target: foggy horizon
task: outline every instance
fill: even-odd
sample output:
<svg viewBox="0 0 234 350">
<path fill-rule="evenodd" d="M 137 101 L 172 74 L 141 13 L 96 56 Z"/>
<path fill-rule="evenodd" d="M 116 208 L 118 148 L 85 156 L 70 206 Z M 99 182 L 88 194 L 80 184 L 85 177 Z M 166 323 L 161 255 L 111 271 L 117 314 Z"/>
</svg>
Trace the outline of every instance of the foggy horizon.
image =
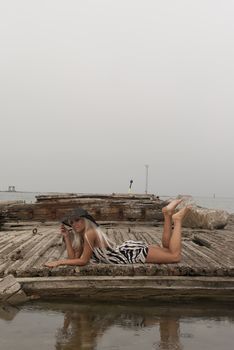
<svg viewBox="0 0 234 350">
<path fill-rule="evenodd" d="M 17 191 L 82 193 L 128 193 L 129 181 L 133 179 L 132 193 L 145 193 L 145 164 L 149 165 L 148 193 L 170 196 L 180 194 L 200 196 L 234 197 L 233 181 L 234 175 L 233 153 L 234 145 L 233 131 L 234 127 L 234 43 L 234 2 L 227 0 L 224 4 L 217 0 L 193 1 L 184 0 L 159 2 L 138 0 L 101 1 L 88 0 L 84 2 L 53 0 L 37 2 L 13 0 L 0 4 L 0 75 L 0 101 L 1 130 L 0 147 L 1 157 L 0 190 L 4 191 L 13 184 Z"/>
</svg>

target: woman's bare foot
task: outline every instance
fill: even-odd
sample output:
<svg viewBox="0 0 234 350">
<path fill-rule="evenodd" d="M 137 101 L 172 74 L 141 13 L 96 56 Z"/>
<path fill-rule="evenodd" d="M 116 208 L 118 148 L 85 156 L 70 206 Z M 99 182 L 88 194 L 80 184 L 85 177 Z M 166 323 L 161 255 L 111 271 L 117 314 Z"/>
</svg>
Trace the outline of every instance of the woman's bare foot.
<svg viewBox="0 0 234 350">
<path fill-rule="evenodd" d="M 164 214 L 173 215 L 175 208 L 184 200 L 182 199 L 174 199 L 176 200 L 172 200 L 168 205 L 163 208 L 162 207 L 162 211 Z"/>
<path fill-rule="evenodd" d="M 178 221 L 182 221 L 188 213 L 192 207 L 193 206 L 187 206 L 183 208 L 182 209 L 172 216 L 173 222 Z"/>
</svg>

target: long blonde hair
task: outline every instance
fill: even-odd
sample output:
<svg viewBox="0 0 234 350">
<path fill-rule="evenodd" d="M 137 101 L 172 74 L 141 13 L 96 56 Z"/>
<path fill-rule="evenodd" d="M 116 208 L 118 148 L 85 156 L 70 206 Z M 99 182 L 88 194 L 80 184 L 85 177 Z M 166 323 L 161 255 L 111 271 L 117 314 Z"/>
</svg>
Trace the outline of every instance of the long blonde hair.
<svg viewBox="0 0 234 350">
<path fill-rule="evenodd" d="M 92 221 L 84 217 L 82 217 L 85 223 L 85 235 L 87 231 L 91 229 L 95 231 L 100 242 L 102 250 L 103 249 L 105 249 L 106 247 L 113 248 L 111 249 L 115 248 L 116 244 L 111 240 L 108 237 L 103 231 L 100 227 L 101 226 L 96 226 Z M 82 236 L 73 229 L 73 233 L 74 237 L 73 242 L 73 248 L 78 249 L 83 249 L 84 244 L 84 240 Z M 90 246 L 92 250 L 95 248 Z"/>
</svg>

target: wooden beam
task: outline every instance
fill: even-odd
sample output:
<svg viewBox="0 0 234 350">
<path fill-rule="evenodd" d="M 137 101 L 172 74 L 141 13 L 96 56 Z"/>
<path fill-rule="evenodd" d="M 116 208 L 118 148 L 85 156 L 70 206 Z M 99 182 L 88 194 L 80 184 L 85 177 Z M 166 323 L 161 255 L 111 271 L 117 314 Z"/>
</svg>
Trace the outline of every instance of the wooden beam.
<svg viewBox="0 0 234 350">
<path fill-rule="evenodd" d="M 132 277 L 128 276 L 79 276 L 75 277 L 71 276 L 63 277 L 17 278 L 16 280 L 21 284 L 22 288 L 28 296 L 37 295 L 41 298 L 56 298 L 71 297 L 75 300 L 80 299 L 105 300 L 121 301 L 124 300 L 167 300 L 174 301 L 200 299 L 219 300 L 234 301 L 234 278 L 206 277 L 190 277 L 168 276 L 136 276 Z"/>
</svg>

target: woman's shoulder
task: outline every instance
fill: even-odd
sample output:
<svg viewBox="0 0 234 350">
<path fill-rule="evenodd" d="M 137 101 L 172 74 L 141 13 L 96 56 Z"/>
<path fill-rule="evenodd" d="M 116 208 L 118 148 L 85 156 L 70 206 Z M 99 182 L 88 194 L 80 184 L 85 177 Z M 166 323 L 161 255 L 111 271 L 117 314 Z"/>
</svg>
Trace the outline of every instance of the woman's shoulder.
<svg viewBox="0 0 234 350">
<path fill-rule="evenodd" d="M 94 229 L 90 229 L 85 232 L 85 237 L 89 239 L 89 240 L 93 240 L 96 239 L 97 235 L 96 231 Z"/>
</svg>

